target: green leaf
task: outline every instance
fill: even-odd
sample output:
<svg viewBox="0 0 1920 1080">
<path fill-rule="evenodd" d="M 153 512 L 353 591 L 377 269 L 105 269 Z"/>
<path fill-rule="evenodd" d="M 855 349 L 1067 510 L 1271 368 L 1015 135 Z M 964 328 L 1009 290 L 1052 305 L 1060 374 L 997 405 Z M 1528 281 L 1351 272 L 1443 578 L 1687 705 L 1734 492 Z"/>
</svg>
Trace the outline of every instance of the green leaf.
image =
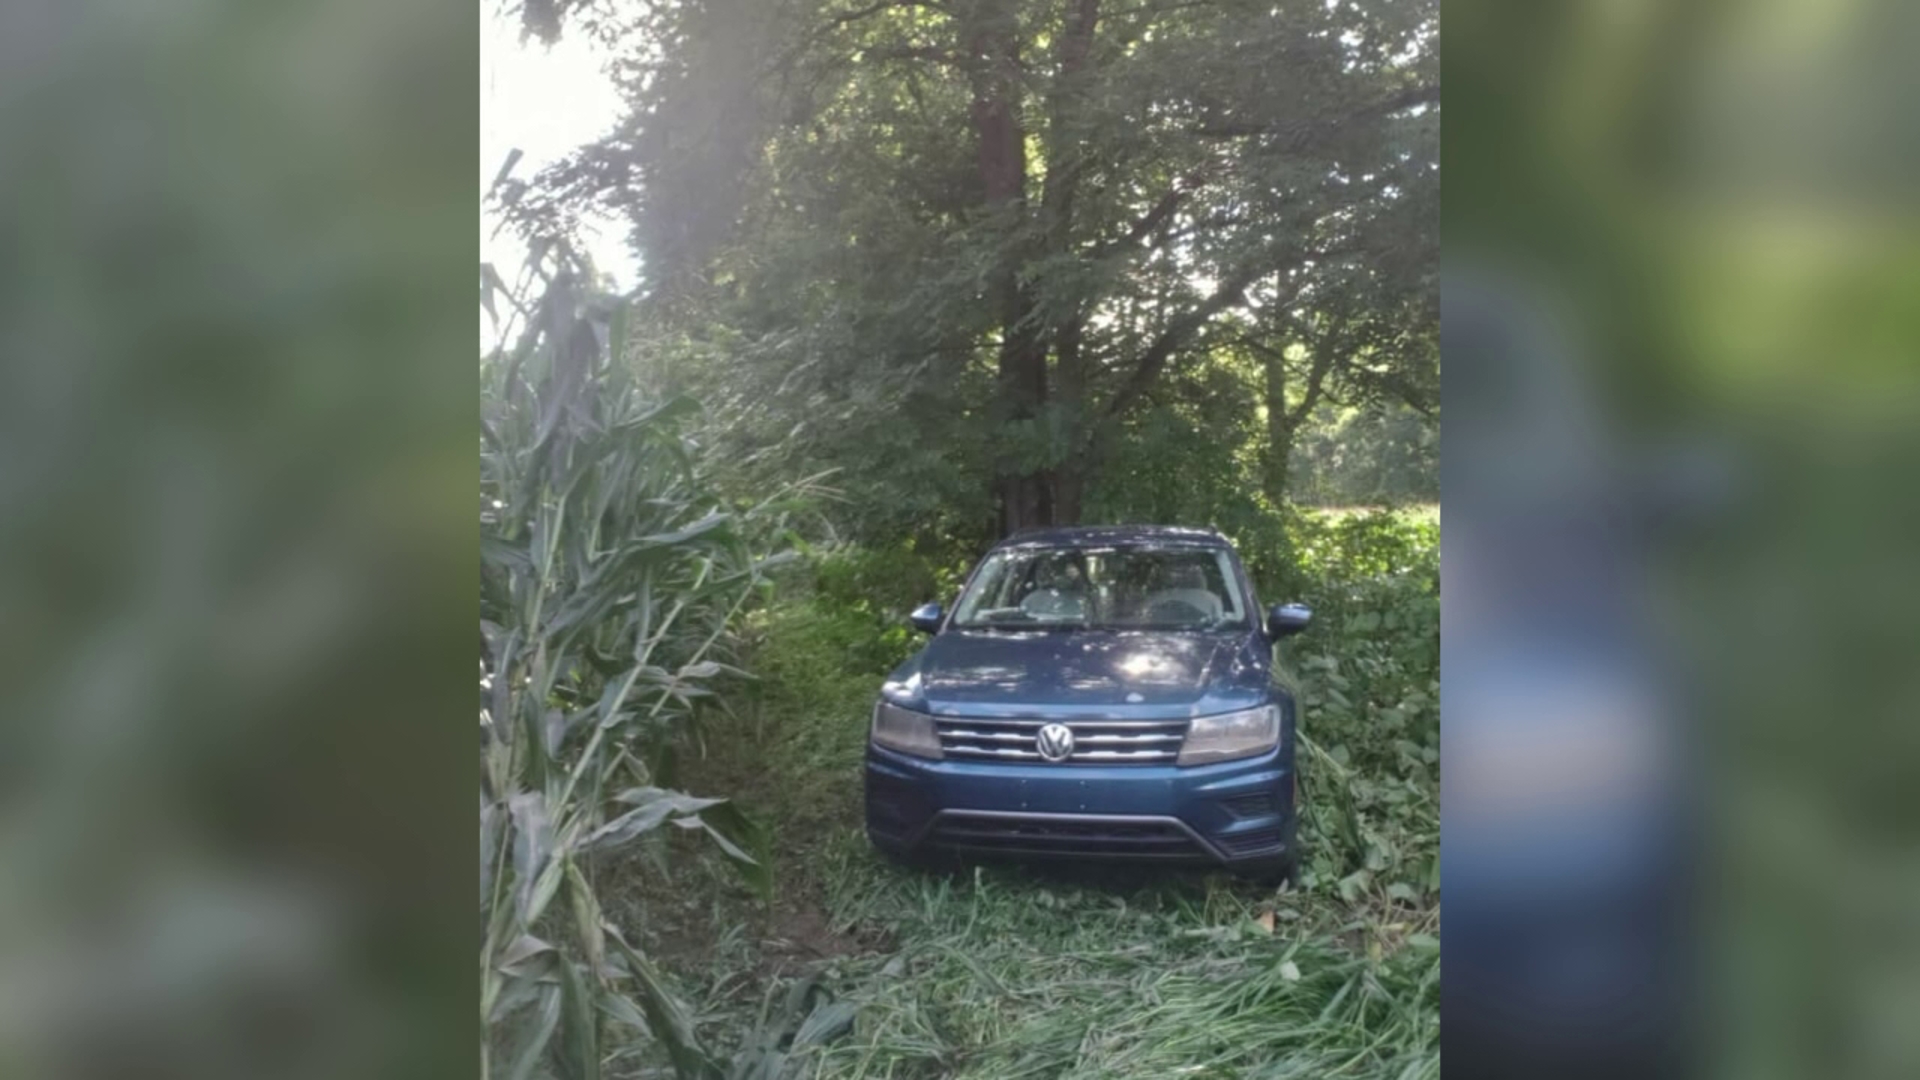
<svg viewBox="0 0 1920 1080">
<path fill-rule="evenodd" d="M 1370 889 L 1373 877 L 1369 871 L 1362 869 L 1340 879 L 1337 884 L 1337 889 L 1342 900 L 1350 904 L 1357 902 Z"/>
<path fill-rule="evenodd" d="M 551 944 L 531 934 L 523 934 L 502 951 L 495 965 L 502 972 L 510 975 L 530 977 L 544 969 L 544 964 L 533 964 L 528 962 L 537 958 L 550 959 L 556 952 Z"/>
<path fill-rule="evenodd" d="M 582 977 L 578 965 L 568 962 L 561 964 L 561 1037 L 557 1045 L 556 1070 L 563 1080 L 598 1080 L 600 1073 L 597 1012 L 594 1007 L 587 983 Z"/>
<path fill-rule="evenodd" d="M 561 992 L 558 986 L 540 986 L 537 991 L 538 1007 L 526 1037 L 522 1041 L 507 1074 L 508 1080 L 528 1080 L 549 1045 L 559 1022 L 561 1010 Z"/>
<path fill-rule="evenodd" d="M 654 1036 L 662 1042 L 681 1080 L 707 1080 L 719 1076 L 719 1068 L 697 1041 L 690 1016 L 684 1004 L 667 986 L 649 960 L 630 945 L 610 923 L 603 926 L 609 939 L 624 958 L 638 985 L 637 1001 Z"/>
<path fill-rule="evenodd" d="M 664 546 L 679 545 L 712 532 L 732 520 L 732 515 L 718 511 L 713 511 L 692 524 L 671 532 L 640 537 L 637 543 L 642 546 Z"/>
<path fill-rule="evenodd" d="M 616 991 L 608 990 L 601 994 L 597 1003 L 599 1008 L 610 1018 L 626 1025 L 644 1036 L 651 1037 L 650 1027 L 645 1018 L 630 998 Z"/>
<path fill-rule="evenodd" d="M 763 899 L 772 897 L 774 886 L 771 863 L 771 837 L 769 831 L 747 815 L 734 803 L 728 802 L 703 811 L 699 815 L 701 825 L 713 839 L 745 882 Z"/>
<path fill-rule="evenodd" d="M 666 423 L 701 411 L 701 405 L 696 399 L 683 395 L 662 402 L 616 425 L 615 431 L 628 432 Z"/>
<path fill-rule="evenodd" d="M 483 907 L 490 901 L 494 882 L 495 863 L 504 828 L 504 820 L 497 803 L 491 802 L 482 794 L 479 816 L 480 834 L 480 858 L 479 862 L 480 900 Z"/>
<path fill-rule="evenodd" d="M 606 968 L 606 949 L 599 902 L 582 870 L 573 860 L 568 860 L 567 871 L 568 896 L 574 919 L 575 936 L 597 985 Z"/>
<path fill-rule="evenodd" d="M 623 844 L 659 826 L 671 816 L 679 814 L 695 814 L 721 804 L 725 800 L 701 798 L 655 788 L 639 788 L 623 792 L 617 799 L 636 808 L 603 825 L 588 837 L 581 850 L 601 850 Z"/>
<path fill-rule="evenodd" d="M 515 898 L 519 924 L 528 926 L 537 915 L 534 898 L 537 882 L 546 869 L 553 855 L 553 838 L 544 796 L 536 793 L 522 793 L 510 797 L 508 805 L 514 829 L 512 855 L 516 889 Z"/>
<path fill-rule="evenodd" d="M 841 1037 L 851 1031 L 858 1012 L 857 1006 L 846 1001 L 818 1004 L 807 1017 L 793 1037 L 792 1049 L 824 1044 Z"/>
</svg>

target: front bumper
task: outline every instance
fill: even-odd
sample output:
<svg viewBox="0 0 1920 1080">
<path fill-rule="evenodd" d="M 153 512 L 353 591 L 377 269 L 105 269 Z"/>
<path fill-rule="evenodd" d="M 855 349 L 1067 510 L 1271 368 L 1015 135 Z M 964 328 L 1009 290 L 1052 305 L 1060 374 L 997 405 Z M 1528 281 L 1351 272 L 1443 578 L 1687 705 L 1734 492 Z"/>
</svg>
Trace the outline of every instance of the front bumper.
<svg viewBox="0 0 1920 1080">
<path fill-rule="evenodd" d="M 868 835 L 877 846 L 903 854 L 926 848 L 1027 857 L 1111 858 L 1238 865 L 1267 862 L 1289 856 L 1294 834 L 1293 768 L 1280 749 L 1246 760 L 1201 766 L 1014 764 L 913 758 L 869 744 L 866 762 L 866 812 Z"/>
</svg>

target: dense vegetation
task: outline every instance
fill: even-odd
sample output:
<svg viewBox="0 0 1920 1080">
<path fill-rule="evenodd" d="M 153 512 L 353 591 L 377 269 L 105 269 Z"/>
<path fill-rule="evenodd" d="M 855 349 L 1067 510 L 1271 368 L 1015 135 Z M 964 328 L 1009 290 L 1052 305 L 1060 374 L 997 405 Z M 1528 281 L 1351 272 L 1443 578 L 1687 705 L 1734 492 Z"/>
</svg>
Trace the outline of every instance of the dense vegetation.
<svg viewBox="0 0 1920 1080">
<path fill-rule="evenodd" d="M 482 360 L 482 981 L 488 1069 L 501 1075 L 864 1076 L 1244 1075 L 1255 1072 L 1429 1077 L 1438 1073 L 1438 519 L 1430 509 L 1437 444 L 1437 8 L 1424 2 L 1271 7 L 1230 0 L 583 3 L 550 0 L 520 9 L 533 33 L 587 32 L 621 43 L 630 119 L 566 165 L 524 181 L 504 169 L 490 205 L 533 251 L 513 284 L 483 266 L 481 298 L 504 342 Z M 983 544 L 1013 527 L 1080 520 L 1213 524 L 1236 540 L 1265 598 L 1305 600 L 1319 617 L 1280 657 L 1301 688 L 1305 870 L 1298 889 L 1275 892 L 1209 876 L 979 866 L 952 878 L 899 872 L 868 853 L 858 825 L 859 760 L 877 680 L 915 646 L 904 612 L 952 590 Z M 637 294 L 609 297 L 570 240 L 570 214 L 590 200 L 629 213 L 648 274 Z M 1344 502 L 1401 504 L 1401 510 L 1309 511 Z"/>
<path fill-rule="evenodd" d="M 1246 0 L 715 0 L 641 5 L 574 1 L 526 6 L 529 29 L 591 33 L 608 40 L 633 111 L 604 139 L 530 182 L 508 176 L 498 190 L 501 215 L 534 234 L 564 234 L 575 208 L 594 203 L 628 214 L 647 270 L 637 306 L 659 348 L 647 354 L 666 392 L 692 391 L 718 415 L 736 467 L 762 484 L 832 467 L 853 497 L 840 520 L 867 540 L 979 541 L 1010 527 L 1136 512 L 1139 488 L 1204 474 L 1209 504 L 1152 508 L 1155 516 L 1216 514 L 1226 489 L 1283 500 L 1303 433 L 1349 422 L 1384 431 L 1408 413 L 1431 425 L 1438 411 L 1438 5 L 1430 0 L 1365 0 L 1278 6 Z M 1424 478 L 1401 485 L 1435 495 L 1429 456 Z M 1309 466 L 1336 476 L 1323 454 Z"/>
<path fill-rule="evenodd" d="M 916 645 L 902 617 L 920 599 L 950 594 L 964 563 L 906 547 L 813 546 L 834 503 L 800 487 L 748 505 L 715 494 L 708 451 L 686 435 L 692 403 L 650 401 L 594 335 L 591 301 L 560 282 L 542 298 L 544 329 L 485 363 L 483 486 L 482 900 L 488 927 L 483 963 L 490 1052 L 502 1072 L 630 1075 L 664 1063 L 686 1076 L 727 1075 L 1164 1075 L 1175 1065 L 1212 1063 L 1223 1076 L 1266 1065 L 1369 1076 L 1437 1073 L 1438 521 L 1427 512 L 1291 513 L 1241 541 L 1270 594 L 1313 604 L 1319 624 L 1282 657 L 1303 688 L 1307 867 L 1299 890 L 1275 894 L 1217 876 L 982 867 L 954 879 L 907 874 L 873 857 L 860 833 L 856 791 L 866 714 L 879 677 Z M 668 823 L 708 838 L 715 858 L 659 832 Z"/>
</svg>

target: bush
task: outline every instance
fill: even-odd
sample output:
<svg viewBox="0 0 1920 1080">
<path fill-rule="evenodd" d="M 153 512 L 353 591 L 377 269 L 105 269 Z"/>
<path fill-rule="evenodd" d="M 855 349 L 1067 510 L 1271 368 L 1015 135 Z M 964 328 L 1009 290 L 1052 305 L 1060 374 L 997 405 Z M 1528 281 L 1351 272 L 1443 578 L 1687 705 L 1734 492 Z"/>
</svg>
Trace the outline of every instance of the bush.
<svg viewBox="0 0 1920 1080">
<path fill-rule="evenodd" d="M 1305 516 L 1294 542 L 1302 599 L 1316 610 L 1315 628 L 1287 650 L 1302 686 L 1303 742 L 1313 751 L 1302 767 L 1310 793 L 1311 854 L 1316 875 L 1333 880 L 1348 900 L 1373 892 L 1402 903 L 1437 894 L 1439 886 L 1439 529 L 1437 521 L 1409 512 Z"/>
<path fill-rule="evenodd" d="M 920 553 L 910 545 L 876 549 L 845 547 L 821 556 L 814 561 L 811 588 L 817 606 L 829 617 L 823 630 L 845 638 L 843 643 L 854 667 L 885 673 L 917 648 L 918 634 L 906 623 L 907 614 L 925 602 L 953 603 L 969 566 Z"/>
</svg>

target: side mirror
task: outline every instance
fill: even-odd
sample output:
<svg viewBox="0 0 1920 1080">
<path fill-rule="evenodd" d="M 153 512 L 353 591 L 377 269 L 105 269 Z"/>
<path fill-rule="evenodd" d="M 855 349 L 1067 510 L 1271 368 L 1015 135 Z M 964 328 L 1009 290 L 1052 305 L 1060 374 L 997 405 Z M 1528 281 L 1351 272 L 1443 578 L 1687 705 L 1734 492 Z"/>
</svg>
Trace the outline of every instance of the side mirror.
<svg viewBox="0 0 1920 1080">
<path fill-rule="evenodd" d="M 941 623 L 944 614 L 941 605 L 937 603 L 927 603 L 913 610 L 908 616 L 908 620 L 915 629 L 928 634 L 936 633 Z"/>
<path fill-rule="evenodd" d="M 1301 632 L 1307 628 L 1312 618 L 1312 611 L 1303 604 L 1289 603 L 1273 607 L 1268 614 L 1267 629 L 1270 637 L 1275 640 Z"/>
</svg>

